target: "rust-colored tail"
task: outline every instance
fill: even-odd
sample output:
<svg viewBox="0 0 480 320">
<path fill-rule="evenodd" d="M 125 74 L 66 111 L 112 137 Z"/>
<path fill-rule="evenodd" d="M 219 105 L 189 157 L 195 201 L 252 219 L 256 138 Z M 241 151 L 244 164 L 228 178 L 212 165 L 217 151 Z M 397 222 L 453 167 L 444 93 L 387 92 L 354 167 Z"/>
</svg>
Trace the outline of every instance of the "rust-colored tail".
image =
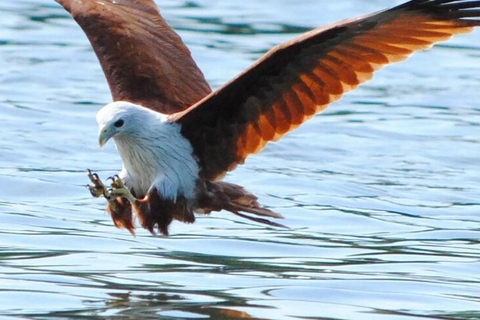
<svg viewBox="0 0 480 320">
<path fill-rule="evenodd" d="M 266 208 L 264 208 L 259 204 L 255 195 L 238 185 L 225 182 L 205 182 L 205 189 L 204 195 L 200 197 L 196 211 L 207 214 L 213 211 L 227 210 L 241 217 L 257 222 L 277 227 L 288 228 L 284 225 L 262 218 L 249 216 L 241 212 L 250 213 L 259 216 L 275 218 L 283 218 L 283 216 Z"/>
</svg>

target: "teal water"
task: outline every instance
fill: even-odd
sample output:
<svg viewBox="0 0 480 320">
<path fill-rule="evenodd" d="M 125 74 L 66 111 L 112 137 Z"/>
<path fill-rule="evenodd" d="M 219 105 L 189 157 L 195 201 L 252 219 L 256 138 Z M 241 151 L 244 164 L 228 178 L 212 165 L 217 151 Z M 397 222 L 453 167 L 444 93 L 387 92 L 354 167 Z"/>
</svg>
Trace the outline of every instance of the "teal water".
<svg viewBox="0 0 480 320">
<path fill-rule="evenodd" d="M 170 238 L 155 237 L 140 229 L 136 237 L 113 226 L 101 200 L 91 198 L 86 188 L 86 167 L 109 177 L 122 167 L 113 145 L 98 149 L 95 112 L 111 98 L 98 63 L 82 31 L 54 0 L 0 0 L 0 318 L 5 319 L 70 319 L 74 318 L 151 319 L 410 319 L 480 319 L 480 90 L 480 32 L 461 36 L 378 73 L 373 81 L 366 84 L 280 142 L 272 145 L 225 178 L 256 192 L 262 203 L 283 214 L 289 230 L 268 228 L 224 212 L 198 218 L 195 225 L 173 224 Z M 181 34 L 214 88 L 236 75 L 272 46 L 317 26 L 389 6 L 400 1 L 370 0 L 232 1 L 168 1 L 158 2 L 165 17 Z"/>
</svg>

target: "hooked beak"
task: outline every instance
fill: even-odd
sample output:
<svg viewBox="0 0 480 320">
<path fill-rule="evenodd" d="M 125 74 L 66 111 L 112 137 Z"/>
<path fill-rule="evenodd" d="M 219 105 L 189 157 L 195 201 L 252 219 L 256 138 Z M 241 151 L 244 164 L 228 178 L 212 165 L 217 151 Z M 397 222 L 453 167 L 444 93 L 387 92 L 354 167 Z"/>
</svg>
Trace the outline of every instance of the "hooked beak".
<svg viewBox="0 0 480 320">
<path fill-rule="evenodd" d="M 103 147 L 113 135 L 110 129 L 109 131 L 107 126 L 102 126 L 99 131 L 99 135 L 98 140 L 99 138 L 99 143 L 100 147 Z"/>
</svg>

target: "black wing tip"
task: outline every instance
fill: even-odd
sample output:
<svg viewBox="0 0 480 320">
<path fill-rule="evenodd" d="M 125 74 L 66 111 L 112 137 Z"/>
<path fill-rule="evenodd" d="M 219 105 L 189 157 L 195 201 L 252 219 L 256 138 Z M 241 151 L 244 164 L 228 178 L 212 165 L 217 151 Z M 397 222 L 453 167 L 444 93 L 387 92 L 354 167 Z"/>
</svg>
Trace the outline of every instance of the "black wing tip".
<svg viewBox="0 0 480 320">
<path fill-rule="evenodd" d="M 416 11 L 428 14 L 439 20 L 450 20 L 465 23 L 465 26 L 480 26 L 480 0 L 412 0 L 391 9 L 392 10 L 397 10 Z"/>
</svg>

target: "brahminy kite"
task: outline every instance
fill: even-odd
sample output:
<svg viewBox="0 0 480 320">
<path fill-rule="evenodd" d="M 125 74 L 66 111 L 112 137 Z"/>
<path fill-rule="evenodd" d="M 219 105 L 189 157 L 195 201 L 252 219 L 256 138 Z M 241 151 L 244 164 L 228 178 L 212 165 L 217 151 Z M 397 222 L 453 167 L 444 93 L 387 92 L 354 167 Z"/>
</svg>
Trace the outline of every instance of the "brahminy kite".
<svg viewBox="0 0 480 320">
<path fill-rule="evenodd" d="M 179 36 L 166 24 L 153 0 L 56 0 L 70 13 L 87 35 L 105 73 L 114 101 L 98 111 L 99 141 L 101 147 L 112 138 L 123 161 L 123 168 L 108 189 L 97 175 L 89 171 L 91 195 L 105 197 L 115 225 L 135 232 L 134 210 L 142 226 L 154 234 L 156 228 L 166 236 L 173 219 L 193 223 L 195 219 L 194 213 L 208 214 L 213 211 L 226 210 L 246 218 L 276 226 L 282 226 L 264 217 L 281 218 L 279 214 L 259 205 L 257 197 L 240 186 L 221 181 L 225 174 L 244 162 L 247 157 L 262 150 L 268 142 L 277 140 L 320 112 L 347 92 L 372 78 L 374 72 L 388 64 L 404 60 L 417 50 L 426 49 L 457 34 L 470 32 L 480 24 L 480 0 L 413 0 L 390 9 L 315 29 L 272 49 L 245 71 L 222 87 L 213 92 Z"/>
</svg>

